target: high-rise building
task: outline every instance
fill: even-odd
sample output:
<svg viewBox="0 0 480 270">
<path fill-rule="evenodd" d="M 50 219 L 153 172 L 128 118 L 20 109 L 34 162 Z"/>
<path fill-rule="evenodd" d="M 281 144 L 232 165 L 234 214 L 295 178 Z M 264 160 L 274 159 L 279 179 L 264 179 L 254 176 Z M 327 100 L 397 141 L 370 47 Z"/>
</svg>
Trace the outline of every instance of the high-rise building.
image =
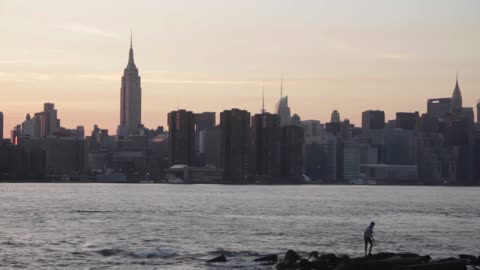
<svg viewBox="0 0 480 270">
<path fill-rule="evenodd" d="M 194 114 L 195 120 L 195 149 L 197 152 L 201 152 L 200 149 L 200 145 L 203 143 L 200 139 L 200 134 L 202 131 L 206 131 L 208 129 L 215 127 L 216 117 L 216 116 L 215 112 L 204 112 L 202 113 L 198 113 Z M 206 137 L 201 138 L 204 140 Z"/>
<path fill-rule="evenodd" d="M 360 144 L 356 142 L 352 141 L 343 141 L 343 180 L 355 180 L 360 178 Z"/>
<path fill-rule="evenodd" d="M 216 117 L 216 113 L 214 112 L 204 112 L 202 113 L 197 113 L 193 116 L 195 116 L 195 127 L 197 132 L 204 130 L 215 127 Z"/>
<path fill-rule="evenodd" d="M 281 141 L 280 118 L 277 114 L 264 113 L 258 114 L 252 116 L 250 138 L 250 160 L 249 165 L 251 174 L 257 177 L 262 177 L 261 182 L 264 179 L 270 178 L 272 181 L 274 177 L 279 177 L 280 171 L 280 145 Z"/>
<path fill-rule="evenodd" d="M 36 137 L 35 130 L 35 119 L 31 118 L 30 114 L 27 114 L 25 121 L 22 124 L 22 136 L 27 137 L 34 138 Z"/>
<path fill-rule="evenodd" d="M 477 110 L 476 115 L 477 113 L 477 124 L 480 124 L 480 99 L 477 103 L 477 107 L 476 105 Z"/>
<path fill-rule="evenodd" d="M 331 121 L 329 122 L 336 123 L 340 123 L 340 115 L 338 111 L 336 110 L 334 110 L 331 115 Z"/>
<path fill-rule="evenodd" d="M 462 111 L 462 97 L 458 82 L 458 73 L 457 75 L 455 87 L 453 91 L 452 98 L 452 102 L 450 110 L 451 112 L 456 113 Z"/>
<path fill-rule="evenodd" d="M 58 114 L 57 110 L 55 109 L 55 105 L 52 103 L 46 103 L 45 102 L 43 111 L 39 113 L 35 114 L 35 116 L 39 118 L 39 127 L 40 137 L 49 137 L 47 136 L 53 135 L 53 133 L 57 131 L 60 126 L 60 121 L 57 116 Z"/>
<path fill-rule="evenodd" d="M 304 167 L 303 158 L 304 132 L 302 127 L 290 125 L 291 126 L 281 127 L 281 140 L 280 147 L 281 145 L 280 156 L 280 169 L 281 173 L 280 175 L 282 182 L 289 183 L 300 183 L 303 179 L 303 171 Z"/>
<path fill-rule="evenodd" d="M 306 120 L 302 122 L 302 126 L 304 130 L 305 139 L 306 143 L 317 142 L 320 140 L 320 136 L 323 135 L 324 131 L 324 127 L 319 120 Z"/>
<path fill-rule="evenodd" d="M 343 139 L 345 140 L 349 140 L 353 138 L 353 131 L 354 125 L 350 123 L 350 121 L 349 119 L 345 119 L 341 124 L 341 134 Z"/>
<path fill-rule="evenodd" d="M 276 107 L 276 111 L 275 109 L 276 114 L 280 116 L 281 124 L 282 127 L 290 124 L 291 116 L 290 107 L 289 109 L 288 102 L 288 96 L 284 96 L 286 97 L 281 97 L 281 98 L 278 103 L 277 101 Z"/>
<path fill-rule="evenodd" d="M 299 128 L 302 124 L 300 116 L 297 114 L 293 114 L 293 116 L 291 118 L 290 125 L 299 126 Z"/>
<path fill-rule="evenodd" d="M 363 142 L 373 146 L 378 149 L 378 154 L 377 159 L 380 163 L 384 163 L 384 142 L 385 120 L 385 115 L 384 111 L 374 110 L 370 110 L 362 113 L 362 138 Z"/>
<path fill-rule="evenodd" d="M 249 135 L 250 113 L 244 110 L 236 109 L 224 110 L 220 115 L 220 126 L 222 130 L 221 149 L 221 159 L 222 167 L 224 170 L 224 183 L 234 183 L 239 184 L 248 182 L 247 178 L 249 166 L 248 162 L 249 152 Z"/>
<path fill-rule="evenodd" d="M 280 99 L 277 103 L 275 107 L 275 113 L 280 116 L 280 123 L 281 127 L 289 125 L 291 120 L 291 113 L 290 108 L 288 105 L 288 96 L 283 97 L 283 77 L 282 75 L 280 90 Z"/>
<path fill-rule="evenodd" d="M 169 136 L 168 138 L 169 142 L 169 157 L 171 165 L 179 164 L 190 165 L 194 165 L 195 141 L 195 119 L 194 115 L 191 111 L 181 110 L 173 111 L 168 114 Z"/>
<path fill-rule="evenodd" d="M 134 53 L 131 39 L 128 63 L 124 71 L 124 75 L 122 76 L 121 85 L 120 124 L 118 133 L 124 133 L 118 135 L 124 137 L 133 134 L 138 134 L 141 126 L 141 96 L 142 98 L 141 79 L 139 73 L 134 61 Z"/>
<path fill-rule="evenodd" d="M 406 129 L 397 128 L 395 129 L 385 129 L 385 164 L 396 165 L 416 165 L 416 159 L 415 138 L 414 131 Z"/>
<path fill-rule="evenodd" d="M 42 145 L 46 155 L 46 172 L 49 174 L 66 174 L 74 172 L 80 172 L 84 167 L 84 163 L 86 159 L 85 152 L 85 140 L 77 140 L 73 138 L 47 138 L 42 140 Z"/>
<path fill-rule="evenodd" d="M 3 139 L 4 125 L 4 119 L 3 112 L 0 112 L 0 143 Z"/>
<path fill-rule="evenodd" d="M 419 117 L 419 113 L 417 112 L 397 112 L 396 114 L 395 127 L 398 128 L 406 130 L 414 130 L 415 128 L 416 122 Z"/>
<path fill-rule="evenodd" d="M 426 183 L 433 184 L 441 183 L 444 179 L 445 174 L 443 169 L 445 162 L 445 157 L 444 140 L 442 134 L 439 133 L 439 120 L 437 116 L 428 113 L 422 115 L 418 120 L 416 126 L 416 138 L 417 170 L 419 179 L 420 179 Z"/>
<path fill-rule="evenodd" d="M 444 117 L 445 115 L 449 113 L 452 105 L 452 98 L 437 98 L 435 99 L 428 99 L 427 104 L 427 113 L 431 116 L 438 118 Z"/>
<path fill-rule="evenodd" d="M 221 150 L 222 130 L 220 127 L 214 127 L 201 132 L 205 132 L 205 143 L 206 165 L 212 167 L 221 168 L 222 164 L 221 159 Z"/>
<path fill-rule="evenodd" d="M 17 145 L 21 136 L 21 125 L 17 125 L 11 130 L 10 135 L 10 140 L 12 144 Z"/>
<path fill-rule="evenodd" d="M 367 110 L 369 111 L 364 111 L 362 114 L 362 128 L 367 129 L 383 129 L 385 126 L 385 115 L 384 111 L 376 110 Z"/>
</svg>

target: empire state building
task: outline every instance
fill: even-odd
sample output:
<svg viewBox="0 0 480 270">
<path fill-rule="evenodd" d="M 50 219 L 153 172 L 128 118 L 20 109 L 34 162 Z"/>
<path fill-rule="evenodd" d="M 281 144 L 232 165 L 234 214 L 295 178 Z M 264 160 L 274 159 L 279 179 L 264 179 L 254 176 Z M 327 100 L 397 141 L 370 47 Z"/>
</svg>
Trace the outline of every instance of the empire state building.
<svg viewBox="0 0 480 270">
<path fill-rule="evenodd" d="M 122 77 L 121 84 L 120 125 L 117 131 L 117 135 L 123 137 L 133 134 L 138 134 L 141 126 L 141 79 L 134 61 L 134 56 L 132 44 L 132 39 L 131 39 L 128 63 L 124 70 L 124 74 Z"/>
</svg>

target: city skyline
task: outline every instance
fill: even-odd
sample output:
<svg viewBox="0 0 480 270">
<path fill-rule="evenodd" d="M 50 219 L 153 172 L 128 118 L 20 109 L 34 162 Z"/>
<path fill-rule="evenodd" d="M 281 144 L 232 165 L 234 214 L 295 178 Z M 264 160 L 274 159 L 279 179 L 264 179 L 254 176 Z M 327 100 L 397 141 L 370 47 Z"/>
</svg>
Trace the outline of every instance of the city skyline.
<svg viewBox="0 0 480 270">
<path fill-rule="evenodd" d="M 4 91 L 1 104 L 4 115 L 4 133 L 25 119 L 25 115 L 40 110 L 44 102 L 55 103 L 64 127 L 85 126 L 88 133 L 95 123 L 114 132 L 118 123 L 118 111 L 121 70 L 125 65 L 130 26 L 134 31 L 136 61 L 142 75 L 143 105 L 142 119 L 146 127 L 166 126 L 166 114 L 177 107 L 177 96 L 180 107 L 196 112 L 241 108 L 256 114 L 262 107 L 262 85 L 265 85 L 265 102 L 267 111 L 274 112 L 273 106 L 278 100 L 280 88 L 280 74 L 284 72 L 284 91 L 289 97 L 292 114 L 297 113 L 303 120 L 316 119 L 327 122 L 333 110 L 338 110 L 342 119 L 348 118 L 358 126 L 362 111 L 373 109 L 385 110 L 387 119 L 395 119 L 395 112 L 426 111 L 426 99 L 451 96 L 455 81 L 455 72 L 458 71 L 464 106 L 475 107 L 478 99 L 477 89 L 480 83 L 477 77 L 479 52 L 474 49 L 480 41 L 468 33 L 479 23 L 472 12 L 478 4 L 472 1 L 462 1 L 452 7 L 446 2 L 435 2 L 439 8 L 422 19 L 418 16 L 429 3 L 414 5 L 419 14 L 413 12 L 410 19 L 421 28 L 409 34 L 405 32 L 410 24 L 398 21 L 406 11 L 398 3 L 399 13 L 387 20 L 384 26 L 368 29 L 377 20 L 386 18 L 373 15 L 370 22 L 361 16 L 345 23 L 343 29 L 338 18 L 326 16 L 323 20 L 315 20 L 308 7 L 320 12 L 343 9 L 351 13 L 355 6 L 330 5 L 307 2 L 294 8 L 293 15 L 284 22 L 272 20 L 279 24 L 263 23 L 258 31 L 253 31 L 251 23 L 240 20 L 239 15 L 250 12 L 255 20 L 265 8 L 282 13 L 293 6 L 287 1 L 276 4 L 266 3 L 253 10 L 253 3 L 237 4 L 231 7 L 217 2 L 209 2 L 199 9 L 202 16 L 192 16 L 178 33 L 168 28 L 149 32 L 142 26 L 146 19 L 131 23 L 114 25 L 99 21 L 98 12 L 107 7 L 101 3 L 88 24 L 74 24 L 52 27 L 52 22 L 59 18 L 55 13 L 41 32 L 45 36 L 24 32 L 48 12 L 35 4 L 4 3 L 0 5 L 3 18 L 18 20 L 18 12 L 32 13 L 29 19 L 6 32 L 6 50 L 0 52 L 0 82 Z M 413 53 L 415 57 L 387 54 L 382 57 L 362 53 L 366 43 L 353 46 L 365 33 L 367 42 L 379 41 L 374 36 L 382 34 L 389 23 L 392 28 L 392 36 L 398 35 L 398 41 Z M 241 44 L 234 46 L 226 41 L 225 26 L 218 26 L 213 33 L 204 29 L 196 36 L 186 29 L 210 12 L 218 16 L 204 22 L 206 27 L 224 18 L 227 26 L 237 26 L 236 36 L 228 36 Z M 309 34 L 330 32 L 319 26 L 321 22 L 338 27 L 339 34 L 354 39 L 345 44 L 315 41 L 307 46 Z M 188 41 L 202 41 L 201 34 L 219 38 L 216 54 L 206 48 L 208 43 L 182 44 L 177 52 L 172 49 L 181 41 L 182 32 Z M 402 50 L 384 38 L 375 51 L 391 48 Z M 416 39 L 418 44 L 411 44 L 406 40 L 428 31 L 433 37 Z M 182 11 L 183 4 L 163 7 L 173 13 Z M 63 7 L 67 13 L 80 14 L 86 10 Z M 238 14 L 233 19 L 218 17 L 223 12 Z M 163 18 L 172 24 L 186 17 L 174 18 L 170 15 Z M 290 21 L 302 14 L 308 16 L 297 24 Z M 124 3 L 117 6 L 120 14 L 130 7 Z M 264 46 L 269 41 L 280 41 L 277 46 Z M 180 56 L 189 46 L 192 50 L 191 54 Z M 426 47 L 436 43 L 431 53 Z M 240 42 L 245 38 L 252 39 L 251 43 Z M 381 10 L 389 9 L 380 3 L 371 1 L 380 5 Z M 314 56 L 311 61 L 305 60 L 306 56 Z M 118 17 L 114 16 L 113 22 L 118 24 Z M 349 37 L 355 29 L 360 31 Z M 40 46 L 27 46 L 36 42 Z M 364 23 L 353 27 L 354 22 Z M 221 10 L 209 9 L 220 6 Z"/>
</svg>

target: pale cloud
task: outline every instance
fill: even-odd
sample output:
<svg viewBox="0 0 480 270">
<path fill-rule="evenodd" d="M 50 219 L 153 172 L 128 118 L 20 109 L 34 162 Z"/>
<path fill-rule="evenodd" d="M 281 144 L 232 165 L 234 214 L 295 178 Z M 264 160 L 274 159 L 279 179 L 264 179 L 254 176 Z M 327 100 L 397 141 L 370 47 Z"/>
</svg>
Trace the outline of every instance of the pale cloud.
<svg viewBox="0 0 480 270">
<path fill-rule="evenodd" d="M 0 80 L 5 81 L 27 81 L 31 80 L 44 81 L 50 81 L 54 79 L 54 77 L 50 74 L 45 73 L 33 72 L 13 73 L 0 72 Z"/>
<path fill-rule="evenodd" d="M 0 72 L 0 80 L 5 81 L 15 77 L 17 75 L 15 74 L 4 72 Z"/>
<path fill-rule="evenodd" d="M 218 85 L 244 85 L 257 84 L 261 82 L 257 81 L 251 80 L 253 81 L 245 80 L 232 80 L 216 79 L 218 80 L 212 79 L 205 80 L 203 79 L 170 79 L 162 78 L 154 79 L 156 78 L 150 79 L 146 78 L 148 79 L 143 79 L 143 82 L 155 83 L 168 84 L 195 84 Z"/>
<path fill-rule="evenodd" d="M 111 32 L 95 27 L 87 25 L 76 23 L 68 23 L 66 24 L 56 25 L 55 27 L 62 30 L 70 32 L 81 33 L 99 36 L 102 37 L 118 39 L 121 37 L 118 34 Z"/>
<path fill-rule="evenodd" d="M 119 81 L 121 76 L 120 74 L 91 74 L 87 73 L 89 74 L 75 74 L 70 76 L 74 79 L 85 79 L 92 80 L 111 81 Z"/>
</svg>

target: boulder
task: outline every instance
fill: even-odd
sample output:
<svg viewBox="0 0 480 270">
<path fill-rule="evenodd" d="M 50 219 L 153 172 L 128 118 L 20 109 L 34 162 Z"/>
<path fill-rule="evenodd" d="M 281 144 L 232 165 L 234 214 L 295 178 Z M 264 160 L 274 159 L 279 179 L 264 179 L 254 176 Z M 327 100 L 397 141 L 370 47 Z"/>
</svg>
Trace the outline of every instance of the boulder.
<svg viewBox="0 0 480 270">
<path fill-rule="evenodd" d="M 329 254 L 322 254 L 319 258 L 319 259 L 324 261 L 329 265 L 333 264 L 337 264 L 338 258 L 335 254 L 331 253 L 327 253 Z"/>
<path fill-rule="evenodd" d="M 465 254 L 461 254 L 458 256 L 460 259 L 469 260 L 476 260 L 477 258 L 476 256 L 472 255 Z"/>
<path fill-rule="evenodd" d="M 392 269 L 393 270 L 467 270 L 467 268 L 465 262 L 459 261 L 455 261 L 451 262 L 447 262 L 429 263 L 420 264 L 404 266 L 399 266 Z"/>
<path fill-rule="evenodd" d="M 323 260 L 319 258 L 315 259 L 312 262 L 314 269 L 319 270 L 329 270 L 330 268 L 328 264 Z"/>
<path fill-rule="evenodd" d="M 314 251 L 310 252 L 310 253 L 308 257 L 308 259 L 315 259 L 319 257 L 319 252 L 317 251 Z"/>
<path fill-rule="evenodd" d="M 226 259 L 225 255 L 221 255 L 219 256 L 218 256 L 207 261 L 207 263 L 225 262 L 227 262 L 227 257 Z"/>
<path fill-rule="evenodd" d="M 302 258 L 298 253 L 292 250 L 288 250 L 285 255 L 283 260 L 287 265 L 292 266 L 298 261 Z"/>
<path fill-rule="evenodd" d="M 314 265 L 313 263 L 308 260 L 304 258 L 303 258 L 297 263 L 296 268 L 296 269 L 301 270 L 312 270 Z"/>
<path fill-rule="evenodd" d="M 459 257 L 460 259 L 465 261 L 468 265 L 480 265 L 480 259 L 473 255 L 464 254 L 460 254 Z"/>
<path fill-rule="evenodd" d="M 268 255 L 254 259 L 254 262 L 273 262 L 271 261 L 275 262 L 278 261 L 278 255 L 276 254 L 272 254 Z"/>
<path fill-rule="evenodd" d="M 392 257 L 388 257 L 384 259 L 377 259 L 369 257 L 356 258 L 352 259 L 346 263 L 338 265 L 335 269 L 338 270 L 384 270 L 391 269 L 398 266 L 409 265 L 413 265 L 421 263 L 426 259 L 422 257 L 414 258 L 405 258 L 398 256 L 394 256 Z"/>
<path fill-rule="evenodd" d="M 280 262 L 276 264 L 275 269 L 278 270 L 283 270 L 292 269 L 284 262 Z"/>
</svg>

